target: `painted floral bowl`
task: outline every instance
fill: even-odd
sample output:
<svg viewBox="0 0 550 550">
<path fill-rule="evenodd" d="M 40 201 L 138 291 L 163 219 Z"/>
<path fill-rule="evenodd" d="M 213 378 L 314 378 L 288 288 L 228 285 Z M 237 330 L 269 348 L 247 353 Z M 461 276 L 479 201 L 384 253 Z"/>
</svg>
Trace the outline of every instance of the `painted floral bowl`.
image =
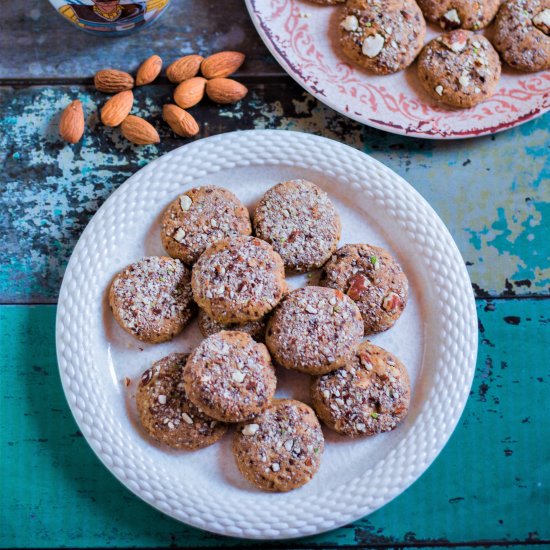
<svg viewBox="0 0 550 550">
<path fill-rule="evenodd" d="M 170 0 L 50 0 L 50 2 L 63 17 L 82 30 L 104 36 L 121 36 L 153 23 L 168 7 Z"/>
</svg>

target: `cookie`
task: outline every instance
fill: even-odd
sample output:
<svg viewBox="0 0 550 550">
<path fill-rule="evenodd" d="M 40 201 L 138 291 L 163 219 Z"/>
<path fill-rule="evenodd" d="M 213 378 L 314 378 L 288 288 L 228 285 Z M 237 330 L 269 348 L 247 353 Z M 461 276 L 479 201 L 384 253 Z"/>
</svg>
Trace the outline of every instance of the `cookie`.
<svg viewBox="0 0 550 550">
<path fill-rule="evenodd" d="M 339 215 L 326 193 L 313 183 L 305 180 L 291 180 L 277 185 L 267 191 L 260 201 L 253 214 L 253 223 L 256 236 L 270 243 L 282 258 L 286 268 L 293 271 L 303 272 L 318 268 L 323 265 L 337 247 L 341 234 L 341 224 Z"/>
<path fill-rule="evenodd" d="M 420 9 L 414 0 L 349 0 L 342 9 L 339 22 L 340 42 L 343 53 L 354 63 L 374 73 L 384 75 L 397 72 L 409 66 L 414 60 L 422 48 L 426 32 L 426 24 Z"/>
<path fill-rule="evenodd" d="M 319 422 L 312 409 L 304 403 L 290 399 L 274 400 L 266 411 L 251 422 L 239 425 L 235 433 L 233 443 L 233 452 L 237 466 L 242 475 L 255 486 L 265 491 L 284 492 L 298 488 L 309 482 L 319 469 L 321 457 L 324 449 L 324 438 Z"/>
<path fill-rule="evenodd" d="M 342 3 L 346 1 L 347 0 L 310 0 L 311 2 L 322 5 L 333 5 Z"/>
<path fill-rule="evenodd" d="M 448 30 L 460 28 L 472 30 L 477 30 L 486 27 L 494 18 L 499 8 L 501 0 L 416 0 L 426 19 L 437 24 L 443 29 Z"/>
<path fill-rule="evenodd" d="M 178 449 L 194 450 L 206 447 L 214 443 L 224 435 L 227 429 L 227 425 L 211 418 L 190 402 L 184 389 L 183 376 L 183 369 L 189 354 L 173 353 L 156 362 L 142 374 L 136 392 L 136 404 L 142 426 L 152 438 L 173 448 Z"/>
<path fill-rule="evenodd" d="M 203 310 L 199 310 L 198 321 L 199 328 L 203 336 L 207 337 L 222 331 L 224 330 L 244 332 L 250 335 L 256 342 L 264 342 L 265 338 L 266 327 L 267 321 L 265 317 L 255 321 L 250 321 L 243 324 L 231 324 L 227 325 L 221 324 L 216 321 L 205 312 Z"/>
<path fill-rule="evenodd" d="M 350 244 L 340 248 L 322 270 L 319 282 L 320 286 L 336 289 L 346 294 L 357 304 L 363 320 L 365 335 L 384 331 L 392 327 L 403 311 L 406 305 L 408 297 L 408 280 L 401 267 L 389 253 L 382 248 L 366 244 Z"/>
<path fill-rule="evenodd" d="M 181 261 L 167 257 L 148 257 L 130 265 L 115 276 L 109 291 L 109 301 L 110 307 L 117 322 L 125 331 L 142 341 L 150 343 L 158 343 L 168 341 L 181 332 L 190 321 L 195 311 L 190 284 L 191 272 Z"/>
<path fill-rule="evenodd" d="M 219 240 L 239 235 L 250 235 L 252 231 L 249 213 L 247 209 L 231 191 L 213 186 L 205 186 L 197 188 L 190 189 L 173 201 L 167 208 L 163 216 L 161 227 L 161 238 L 163 246 L 170 256 L 180 259 L 188 265 L 194 264 L 205 249 Z"/>
<path fill-rule="evenodd" d="M 276 362 L 286 368 L 300 371 L 311 375 L 327 373 L 340 367 L 352 356 L 363 335 L 363 322 L 358 308 L 353 300 L 338 290 L 311 286 L 293 291 L 285 298 L 269 320 L 266 335 L 266 344 Z"/>
<path fill-rule="evenodd" d="M 353 437 L 365 435 L 372 435 L 393 430 L 407 415 L 410 401 L 410 383 L 407 370 L 397 358 L 387 351 L 366 341 L 359 348 L 351 360 L 341 369 L 313 379 L 311 385 L 311 396 L 315 410 L 320 418 L 326 425 L 340 434 Z"/>
<path fill-rule="evenodd" d="M 222 331 L 207 338 L 191 353 L 184 370 L 183 378 L 187 395 L 194 404 L 214 419 L 226 422 L 238 422 L 249 419 L 259 414 L 268 407 L 275 392 L 276 386 L 275 370 L 272 364 L 270 356 L 265 345 L 257 343 L 247 334 L 235 331 Z"/>
<path fill-rule="evenodd" d="M 526 72 L 533 72 L 550 69 L 550 0 L 509 0 L 502 5 L 495 20 L 493 43 L 506 63 L 515 69 Z"/>
<path fill-rule="evenodd" d="M 287 289 L 285 278 L 283 261 L 268 243 L 257 238 L 241 236 L 219 241 L 206 250 L 193 267 L 192 274 L 192 284 L 194 299 L 206 313 L 220 323 L 225 324 L 234 323 L 241 324 L 259 319 L 271 311 L 280 301 Z"/>
<path fill-rule="evenodd" d="M 418 76 L 423 87 L 432 98 L 441 103 L 460 108 L 467 108 L 472 107 L 491 97 L 495 93 L 501 74 L 501 63 L 497 53 L 489 41 L 484 37 L 465 30 L 459 29 L 440 36 L 434 39 L 425 46 L 418 59 Z"/>
</svg>

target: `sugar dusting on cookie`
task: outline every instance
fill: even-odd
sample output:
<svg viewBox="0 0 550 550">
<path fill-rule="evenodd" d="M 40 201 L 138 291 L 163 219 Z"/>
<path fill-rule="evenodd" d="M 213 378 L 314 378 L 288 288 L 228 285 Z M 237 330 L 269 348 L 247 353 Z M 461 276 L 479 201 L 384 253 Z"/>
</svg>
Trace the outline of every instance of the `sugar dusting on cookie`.
<svg viewBox="0 0 550 550">
<path fill-rule="evenodd" d="M 268 243 L 253 237 L 236 237 L 221 241 L 206 251 L 193 268 L 192 283 L 195 300 L 213 317 L 221 323 L 237 322 L 236 323 L 259 319 L 277 305 L 286 290 L 283 261 Z"/>
<path fill-rule="evenodd" d="M 218 440 L 226 432 L 226 425 L 209 417 L 197 407 L 190 402 L 185 391 L 183 380 L 183 371 L 188 354 L 173 353 L 157 362 L 141 375 L 137 388 L 136 401 L 142 425 L 152 437 L 174 448 L 194 449 L 206 447 Z"/>
<path fill-rule="evenodd" d="M 501 72 L 501 65 L 498 55 L 489 41 L 483 36 L 475 34 L 470 31 L 460 29 L 438 36 L 426 45 L 419 56 L 418 65 L 418 72 L 420 81 L 425 90 L 434 98 L 449 105 L 466 108 L 471 107 L 492 96 L 495 91 Z"/>
<path fill-rule="evenodd" d="M 550 0 L 509 0 L 501 8 L 496 18 L 494 32 L 494 45 L 508 64 L 516 69 L 528 72 L 534 72 L 550 68 Z"/>
<path fill-rule="evenodd" d="M 251 423 L 241 424 L 236 431 L 233 448 L 238 467 L 245 477 L 255 485 L 265 490 L 274 491 L 286 491 L 294 489 L 308 482 L 319 469 L 321 457 L 324 449 L 324 439 L 319 423 L 310 407 L 297 401 L 285 399 L 276 401 L 261 415 Z"/>
<path fill-rule="evenodd" d="M 269 403 L 275 392 L 276 382 L 275 372 L 265 345 L 256 343 L 248 334 L 232 331 L 222 331 L 206 339 L 194 350 L 189 359 L 184 372 L 184 381 L 191 400 L 215 418 L 232 422 L 241 421 L 259 414 Z"/>
<path fill-rule="evenodd" d="M 260 201 L 254 213 L 254 224 L 256 235 L 270 243 L 281 256 L 288 270 L 307 271 L 321 266 L 336 248 L 341 234 L 341 224 L 339 216 L 327 193 L 314 184 L 305 180 L 291 180 L 277 185 L 267 191 Z"/>
<path fill-rule="evenodd" d="M 425 22 L 420 10 L 413 0 L 350 0 L 343 9 L 340 21 L 340 39 L 343 51 L 351 60 L 368 69 L 381 74 L 386 74 L 398 71 L 410 65 L 420 50 L 423 42 L 426 30 Z"/>
<path fill-rule="evenodd" d="M 343 364 L 346 359 L 351 356 L 363 335 L 363 322 L 359 311 L 352 299 L 337 290 L 318 287 L 307 287 L 293 291 L 275 312 L 268 325 L 266 342 L 276 361 L 287 368 L 299 370 L 311 374 L 318 374 L 332 370 Z"/>
<path fill-rule="evenodd" d="M 190 279 L 191 273 L 178 259 L 152 256 L 130 265 L 117 275 L 113 281 L 110 293 L 110 303 L 116 318 L 125 329 L 139 338 L 153 341 L 167 330 L 181 330 L 190 319 L 193 313 Z"/>
<path fill-rule="evenodd" d="M 327 425 L 342 434 L 350 436 L 371 435 L 392 430 L 407 414 L 410 397 L 410 383 L 406 369 L 396 357 L 371 343 L 367 342 L 361 345 L 352 359 L 343 368 L 317 378 L 312 382 L 312 398 L 317 412 Z"/>
<path fill-rule="evenodd" d="M 325 265 L 322 270 L 319 285 L 337 289 L 345 293 L 354 300 L 360 310 L 364 325 L 365 334 L 370 334 L 387 330 L 393 326 L 404 310 L 408 299 L 408 280 L 399 263 L 383 248 L 365 244 L 349 244 L 339 249 Z"/>
<path fill-rule="evenodd" d="M 164 214 L 162 222 L 161 237 L 164 247 L 171 256 L 178 258 L 188 264 L 193 264 L 207 247 L 220 240 L 239 235 L 250 235 L 252 231 L 248 210 L 230 190 L 212 186 L 204 186 L 191 189 L 174 200 L 169 206 Z"/>
</svg>

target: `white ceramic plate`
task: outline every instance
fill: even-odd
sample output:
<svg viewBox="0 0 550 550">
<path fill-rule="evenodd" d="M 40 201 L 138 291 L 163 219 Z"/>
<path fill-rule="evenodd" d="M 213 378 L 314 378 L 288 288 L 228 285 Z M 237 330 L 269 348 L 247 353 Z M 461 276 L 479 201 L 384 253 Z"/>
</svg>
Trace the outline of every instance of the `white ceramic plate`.
<svg viewBox="0 0 550 550">
<path fill-rule="evenodd" d="M 496 93 L 492 98 L 471 109 L 461 110 L 438 106 L 422 89 L 417 78 L 415 65 L 404 71 L 388 76 L 373 75 L 347 62 L 339 51 L 337 27 L 340 7 L 316 5 L 306 0 L 245 0 L 250 15 L 263 41 L 285 71 L 305 89 L 319 100 L 342 114 L 360 122 L 393 133 L 436 139 L 449 139 L 468 138 L 502 131 L 541 115 L 550 108 L 550 71 L 533 74 L 521 74 L 503 66 L 503 74 Z M 427 41 L 440 33 L 440 29 L 428 23 Z"/>
<path fill-rule="evenodd" d="M 137 495 L 166 514 L 192 525 L 221 534 L 260 539 L 290 538 L 322 532 L 356 520 L 387 503 L 421 475 L 445 445 L 457 423 L 468 397 L 475 366 L 477 330 L 474 298 L 464 263 L 447 229 L 428 204 L 410 185 L 382 164 L 355 149 L 327 139 L 301 133 L 273 131 L 245 131 L 216 136 L 181 147 L 146 166 L 113 193 L 89 223 L 74 250 L 61 288 L 57 317 L 57 349 L 60 372 L 66 396 L 83 435 L 106 466 Z M 393 329 L 371 340 L 397 354 L 409 368 L 413 388 L 410 415 L 393 433 L 351 441 L 325 430 L 327 444 L 320 471 L 309 485 L 288 494 L 270 494 L 257 491 L 239 476 L 231 454 L 229 434 L 219 444 L 197 452 L 175 452 L 151 443 L 138 427 L 132 396 L 136 382 L 126 389 L 124 378 L 136 379 L 152 362 L 175 350 L 188 351 L 200 340 L 195 324 L 172 342 L 159 345 L 143 345 L 118 328 L 109 311 L 106 298 L 111 278 L 124 266 L 144 256 L 163 253 L 159 235 L 159 219 L 165 206 L 185 189 L 202 184 L 217 184 L 233 190 L 250 208 L 271 185 L 292 178 L 307 178 L 327 190 L 342 216 L 344 242 L 366 242 L 385 246 L 400 260 L 410 280 L 411 297 L 404 314 Z M 293 396 L 307 401 L 307 376 L 281 371 L 278 395 Z M 291 285 L 304 284 L 304 277 L 292 278 Z"/>
</svg>

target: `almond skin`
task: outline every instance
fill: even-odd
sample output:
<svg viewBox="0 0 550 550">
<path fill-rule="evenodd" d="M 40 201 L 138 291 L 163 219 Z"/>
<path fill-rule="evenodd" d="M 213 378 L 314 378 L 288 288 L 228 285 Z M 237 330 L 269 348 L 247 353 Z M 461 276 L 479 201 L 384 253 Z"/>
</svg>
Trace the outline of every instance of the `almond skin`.
<svg viewBox="0 0 550 550">
<path fill-rule="evenodd" d="M 127 90 L 118 93 L 112 97 L 106 102 L 101 111 L 101 120 L 104 125 L 110 127 L 115 127 L 121 124 L 130 112 L 133 104 L 134 98 L 133 94 L 131 90 Z"/>
<path fill-rule="evenodd" d="M 160 142 L 160 138 L 155 128 L 148 122 L 142 118 L 132 115 L 128 115 L 121 125 L 121 130 L 124 137 L 131 142 L 140 145 L 146 145 Z"/>
<path fill-rule="evenodd" d="M 157 78 L 161 71 L 163 63 L 161 58 L 157 55 L 153 55 L 142 63 L 137 72 L 136 79 L 136 86 L 140 86 L 148 84 L 152 82 Z"/>
<path fill-rule="evenodd" d="M 125 72 L 113 69 L 105 69 L 97 72 L 94 78 L 94 83 L 97 90 L 108 93 L 115 93 L 126 90 L 132 89 L 134 85 L 134 80 L 132 76 Z"/>
<path fill-rule="evenodd" d="M 66 107 L 62 113 L 59 124 L 59 132 L 62 138 L 66 141 L 73 144 L 79 142 L 84 132 L 84 114 L 82 104 L 80 100 L 75 100 Z"/>
<path fill-rule="evenodd" d="M 242 99 L 246 96 L 248 89 L 243 85 L 235 80 L 224 78 L 216 78 L 211 80 L 207 81 L 206 88 L 206 92 L 209 98 L 214 101 L 221 104 L 227 104 L 234 103 Z"/>
<path fill-rule="evenodd" d="M 202 99 L 204 97 L 205 87 L 207 83 L 206 79 L 201 77 L 195 77 L 188 80 L 181 82 L 174 91 L 174 99 L 177 105 L 183 109 L 187 109 L 199 103 Z"/>
<path fill-rule="evenodd" d="M 191 114 L 177 106 L 172 104 L 167 104 L 163 106 L 163 118 L 174 132 L 178 135 L 184 137 L 192 137 L 199 133 L 199 127 L 195 119 Z"/>
<path fill-rule="evenodd" d="M 204 58 L 199 55 L 188 55 L 178 59 L 168 66 L 166 73 L 169 80 L 174 83 L 179 83 L 185 80 L 195 77 L 197 74 Z"/>
<path fill-rule="evenodd" d="M 201 66 L 201 72 L 207 79 L 224 78 L 230 75 L 239 69 L 245 60 L 245 55 L 239 52 L 233 51 L 224 51 L 212 55 L 202 61 Z"/>
</svg>

